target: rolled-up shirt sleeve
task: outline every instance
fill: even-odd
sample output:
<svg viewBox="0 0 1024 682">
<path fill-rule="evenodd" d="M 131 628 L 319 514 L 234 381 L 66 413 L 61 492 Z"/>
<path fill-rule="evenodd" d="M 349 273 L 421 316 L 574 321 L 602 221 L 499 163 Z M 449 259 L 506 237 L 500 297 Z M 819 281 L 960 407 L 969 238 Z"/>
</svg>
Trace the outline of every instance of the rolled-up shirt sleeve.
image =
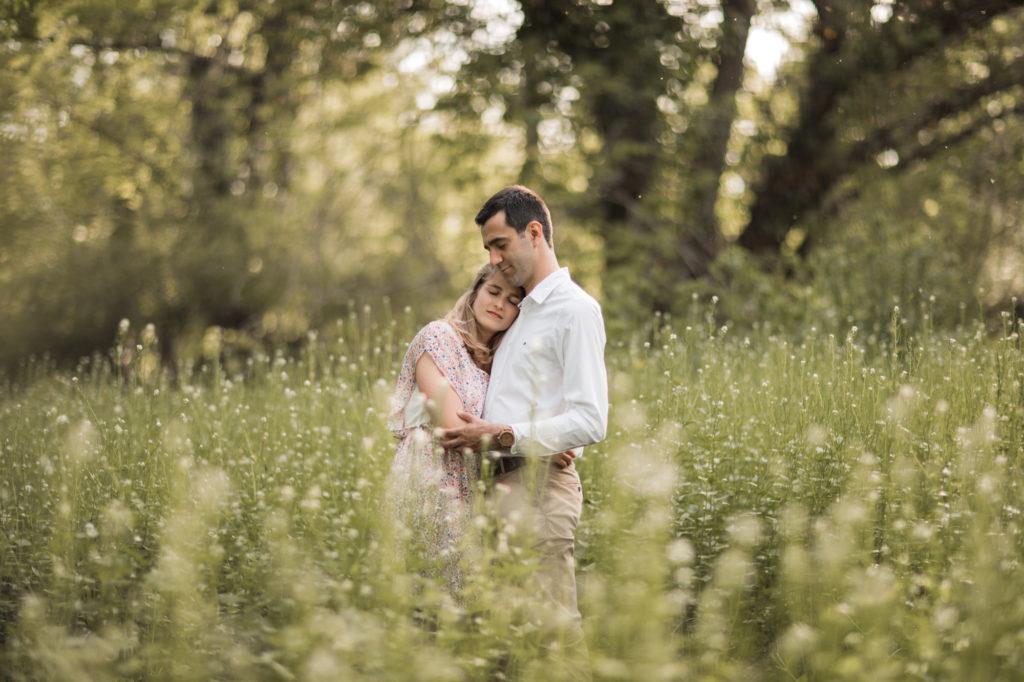
<svg viewBox="0 0 1024 682">
<path fill-rule="evenodd" d="M 600 308 L 596 305 L 583 306 L 572 315 L 561 342 L 565 411 L 555 416 L 531 421 L 510 424 L 515 436 L 515 443 L 510 452 L 514 455 L 546 456 L 596 443 L 604 439 L 607 429 L 609 403 L 604 355 L 606 337 Z"/>
</svg>

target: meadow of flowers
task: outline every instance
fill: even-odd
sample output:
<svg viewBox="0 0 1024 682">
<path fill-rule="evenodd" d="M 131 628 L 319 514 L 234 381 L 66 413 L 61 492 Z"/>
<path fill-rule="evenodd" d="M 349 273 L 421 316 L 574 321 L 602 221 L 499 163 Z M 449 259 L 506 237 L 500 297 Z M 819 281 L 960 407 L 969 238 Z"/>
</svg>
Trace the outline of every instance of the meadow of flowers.
<svg viewBox="0 0 1024 682">
<path fill-rule="evenodd" d="M 896 313 L 890 330 L 777 334 L 763 324 L 739 333 L 697 308 L 689 319 L 658 319 L 629 337 L 612 338 L 607 353 L 613 407 L 608 439 L 578 462 L 587 497 L 577 547 L 581 607 L 592 675 L 599 680 L 966 680 L 1024 679 L 1024 490 L 1024 357 L 1020 324 L 1005 317 L 999 330 L 971 324 L 952 331 L 904 330 Z M 402 550 L 417 539 L 388 521 L 382 493 L 394 446 L 383 422 L 395 371 L 414 328 L 406 315 L 375 324 L 369 315 L 351 315 L 292 353 L 244 354 L 229 350 L 216 329 L 206 335 L 206 359 L 171 376 L 158 362 L 156 332 L 122 324 L 119 347 L 69 373 L 36 363 L 0 394 L 0 674 L 16 679 L 112 679 L 423 680 L 558 679 L 571 674 L 550 619 L 529 586 L 535 558 L 514 527 L 491 510 L 491 495 L 480 494 L 464 561 L 466 590 L 455 598 L 430 576 L 429 558 Z"/>
</svg>

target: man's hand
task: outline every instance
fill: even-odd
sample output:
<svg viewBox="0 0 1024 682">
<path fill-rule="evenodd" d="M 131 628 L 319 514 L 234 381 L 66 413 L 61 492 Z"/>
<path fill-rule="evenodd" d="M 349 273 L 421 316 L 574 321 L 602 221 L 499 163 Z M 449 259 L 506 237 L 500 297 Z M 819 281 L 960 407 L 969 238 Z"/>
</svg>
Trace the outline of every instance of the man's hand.
<svg viewBox="0 0 1024 682">
<path fill-rule="evenodd" d="M 471 414 L 461 411 L 456 415 L 467 423 L 461 426 L 444 430 L 441 441 L 442 446 L 447 450 L 458 451 L 464 448 L 479 450 L 481 441 L 486 435 L 493 444 L 502 427 L 499 425 L 490 423 Z"/>
<path fill-rule="evenodd" d="M 563 469 L 569 466 L 573 461 L 575 457 L 574 451 L 569 450 L 552 455 L 552 463 L 559 468 Z"/>
</svg>

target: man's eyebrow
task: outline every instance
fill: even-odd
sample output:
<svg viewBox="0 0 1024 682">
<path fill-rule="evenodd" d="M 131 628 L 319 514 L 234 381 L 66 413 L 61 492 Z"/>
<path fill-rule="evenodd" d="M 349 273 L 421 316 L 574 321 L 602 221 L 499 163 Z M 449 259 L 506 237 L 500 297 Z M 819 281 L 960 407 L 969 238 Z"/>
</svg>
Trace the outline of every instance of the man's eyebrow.
<svg viewBox="0 0 1024 682">
<path fill-rule="evenodd" d="M 489 246 L 497 244 L 498 242 L 507 241 L 507 237 L 496 237 L 484 243 L 485 248 L 489 247 Z"/>
</svg>

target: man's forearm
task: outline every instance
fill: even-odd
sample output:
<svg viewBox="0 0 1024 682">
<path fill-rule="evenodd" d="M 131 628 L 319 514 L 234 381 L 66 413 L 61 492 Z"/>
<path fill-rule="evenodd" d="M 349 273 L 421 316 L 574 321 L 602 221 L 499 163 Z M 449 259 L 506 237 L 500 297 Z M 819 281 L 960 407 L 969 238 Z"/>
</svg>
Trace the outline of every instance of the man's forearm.
<svg viewBox="0 0 1024 682">
<path fill-rule="evenodd" d="M 459 412 L 458 417 L 466 422 L 463 426 L 445 429 L 441 439 L 441 444 L 445 449 L 455 451 L 464 448 L 468 448 L 479 451 L 496 448 L 509 448 L 512 444 L 514 431 L 507 425 L 488 422 L 466 412 Z"/>
<path fill-rule="evenodd" d="M 510 452 L 515 455 L 545 456 L 594 444 L 604 439 L 606 432 L 606 419 L 602 419 L 600 414 L 588 415 L 580 409 L 537 421 L 515 423 L 511 425 L 516 441 Z"/>
</svg>

